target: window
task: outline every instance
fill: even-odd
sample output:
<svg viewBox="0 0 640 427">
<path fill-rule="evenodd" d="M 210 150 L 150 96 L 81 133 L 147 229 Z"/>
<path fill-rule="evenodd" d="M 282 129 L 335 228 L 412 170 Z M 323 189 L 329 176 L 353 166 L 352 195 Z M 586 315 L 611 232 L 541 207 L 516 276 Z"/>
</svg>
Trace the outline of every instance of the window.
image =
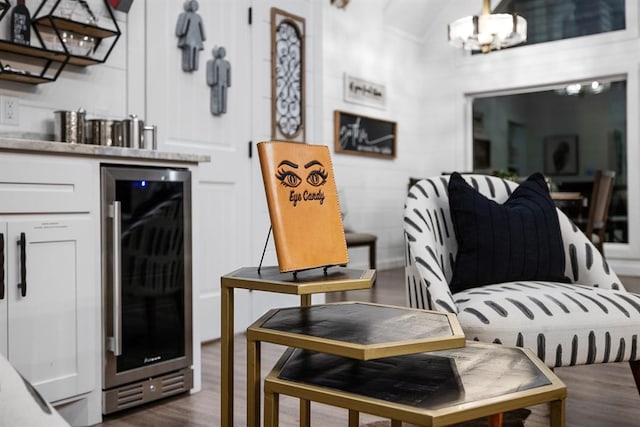
<svg viewBox="0 0 640 427">
<path fill-rule="evenodd" d="M 596 170 L 614 170 L 616 174 L 615 186 L 609 213 L 610 218 L 606 241 L 628 242 L 627 211 L 627 178 L 626 119 L 627 113 L 626 98 L 627 87 L 626 80 L 619 79 L 614 81 L 578 82 L 569 85 L 541 91 L 496 96 L 478 97 L 473 100 L 473 166 L 475 172 L 509 175 L 523 178 L 539 170 L 550 180 L 553 190 L 580 193 L 588 198 L 591 193 L 593 177 Z M 577 206 L 561 206 L 577 224 L 585 222 L 589 206 Z"/>
<path fill-rule="evenodd" d="M 517 13 L 527 20 L 527 45 L 595 34 L 625 29 L 625 0 L 504 0 L 494 9 L 495 13 Z"/>
</svg>

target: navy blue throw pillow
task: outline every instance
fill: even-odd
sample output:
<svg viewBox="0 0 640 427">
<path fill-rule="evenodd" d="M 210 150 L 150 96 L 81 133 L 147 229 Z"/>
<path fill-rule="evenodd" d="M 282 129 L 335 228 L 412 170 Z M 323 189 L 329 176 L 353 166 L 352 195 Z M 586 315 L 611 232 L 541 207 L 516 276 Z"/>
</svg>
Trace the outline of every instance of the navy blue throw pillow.
<svg viewBox="0 0 640 427">
<path fill-rule="evenodd" d="M 564 275 L 565 267 L 564 247 L 555 205 L 549 194 L 548 188 L 544 178 L 540 173 L 535 173 L 517 187 L 504 204 L 500 204 L 484 196 L 466 182 L 459 173 L 453 173 L 448 184 L 449 204 L 458 247 L 450 288 L 453 293 L 486 284 L 533 280 L 564 282 L 568 281 Z"/>
</svg>

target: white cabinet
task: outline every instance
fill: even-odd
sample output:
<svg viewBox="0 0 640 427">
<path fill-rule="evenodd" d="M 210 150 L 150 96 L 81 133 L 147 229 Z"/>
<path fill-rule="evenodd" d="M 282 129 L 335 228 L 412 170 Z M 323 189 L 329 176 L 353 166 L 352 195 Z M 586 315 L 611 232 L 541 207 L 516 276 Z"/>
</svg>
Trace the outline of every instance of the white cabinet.
<svg viewBox="0 0 640 427">
<path fill-rule="evenodd" d="M 101 278 L 100 171 L 101 163 L 135 165 L 188 167 L 194 171 L 198 162 L 210 160 L 207 156 L 41 141 L 0 139 L 0 305 L 0 351 L 22 373 L 71 425 L 94 425 L 102 420 L 102 370 Z M 193 356 L 194 378 L 194 392 L 200 388 L 200 345 L 198 329 L 194 328 Z M 199 296 L 198 276 L 194 276 L 194 299 Z M 25 266 L 26 294 L 22 296 L 24 279 L 21 271 Z M 198 227 L 198 215 L 194 212 L 193 230 Z M 194 302 L 194 318 L 198 317 L 197 298 Z M 24 232 L 25 245 L 18 245 Z M 196 193 L 192 192 L 194 207 L 197 202 Z M 199 244 L 194 232 L 194 248 Z"/>
<path fill-rule="evenodd" d="M 3 351 L 15 368 L 33 384 L 46 399 L 52 402 L 91 391 L 96 384 L 92 361 L 95 357 L 91 326 L 92 289 L 86 278 L 91 276 L 94 261 L 91 257 L 90 240 L 90 220 L 84 215 L 53 215 L 40 220 L 18 219 L 0 224 L 0 230 L 5 236 L 5 291 L 4 307 L 7 317 L 6 326 L 6 342 L 2 343 Z"/>
<path fill-rule="evenodd" d="M 3 241 L 2 264 L 4 298 L 0 300 L 0 350 L 18 371 L 35 386 L 45 399 L 53 403 L 76 399 L 99 388 L 100 280 L 99 270 L 98 171 L 85 160 L 39 155 L 22 155 L 3 152 L 0 156 L 0 233 Z"/>
</svg>

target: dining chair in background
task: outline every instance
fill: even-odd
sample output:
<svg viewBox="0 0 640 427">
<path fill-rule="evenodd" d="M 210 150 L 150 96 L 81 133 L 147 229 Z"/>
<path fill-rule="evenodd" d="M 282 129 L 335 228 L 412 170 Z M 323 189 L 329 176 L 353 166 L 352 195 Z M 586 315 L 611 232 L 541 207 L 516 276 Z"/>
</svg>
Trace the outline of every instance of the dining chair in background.
<svg viewBox="0 0 640 427">
<path fill-rule="evenodd" d="M 605 233 L 615 178 L 615 171 L 605 171 L 599 170 L 595 173 L 592 193 L 589 203 L 589 213 L 585 233 L 603 256 L 604 254 L 604 249 Z"/>
</svg>

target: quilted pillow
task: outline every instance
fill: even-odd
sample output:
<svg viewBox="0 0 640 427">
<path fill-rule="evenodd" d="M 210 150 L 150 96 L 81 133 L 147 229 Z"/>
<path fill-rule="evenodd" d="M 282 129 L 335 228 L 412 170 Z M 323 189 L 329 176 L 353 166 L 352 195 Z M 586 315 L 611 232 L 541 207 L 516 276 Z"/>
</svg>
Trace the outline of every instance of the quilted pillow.
<svg viewBox="0 0 640 427">
<path fill-rule="evenodd" d="M 488 284 L 532 280 L 563 282 L 569 282 L 564 275 L 565 267 L 565 255 L 559 223 L 555 205 L 550 196 L 544 177 L 539 173 L 534 174 L 516 188 L 505 203 L 501 204 L 489 199 L 470 186 L 459 173 L 453 173 L 448 184 L 449 204 L 458 247 L 450 288 L 453 293 L 466 289 Z"/>
</svg>

